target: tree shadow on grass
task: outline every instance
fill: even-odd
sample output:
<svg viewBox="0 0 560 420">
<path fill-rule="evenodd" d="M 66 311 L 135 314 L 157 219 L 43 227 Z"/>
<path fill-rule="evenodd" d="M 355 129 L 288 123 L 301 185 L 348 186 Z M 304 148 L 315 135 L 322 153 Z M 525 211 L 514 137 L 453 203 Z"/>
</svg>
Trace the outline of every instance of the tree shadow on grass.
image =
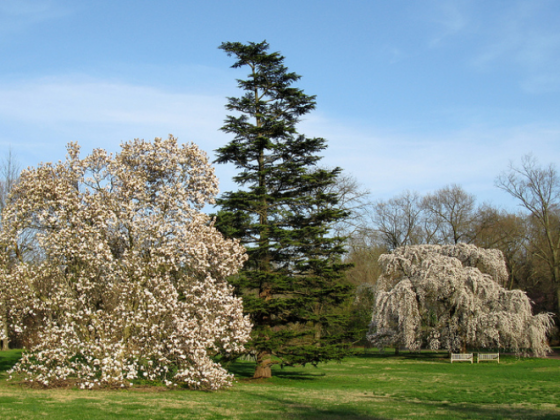
<svg viewBox="0 0 560 420">
<path fill-rule="evenodd" d="M 448 353 L 427 353 L 421 352 L 423 353 L 411 353 L 403 354 L 400 356 L 404 359 L 409 360 L 436 360 L 440 361 L 444 360 L 449 361 L 449 357 Z"/>
<path fill-rule="evenodd" d="M 354 357 L 362 359 L 377 359 L 410 360 L 436 360 L 440 361 L 449 359 L 449 356 L 447 352 L 417 352 L 401 351 L 401 353 L 397 355 L 392 352 L 376 353 L 358 353 L 353 356 Z"/>
<path fill-rule="evenodd" d="M 322 408 L 304 404 L 299 401 L 296 401 L 289 398 L 277 397 L 247 392 L 254 400 L 267 401 L 273 406 L 282 407 L 282 417 L 285 419 L 310 420 L 314 419 L 329 420 L 387 420 L 390 418 L 379 416 L 374 416 L 360 412 L 354 409 L 345 406 Z"/>
<path fill-rule="evenodd" d="M 250 378 L 253 376 L 255 369 L 255 364 L 253 363 L 235 361 L 224 366 L 228 371 L 230 373 L 234 374 L 238 378 L 245 379 Z"/>
<path fill-rule="evenodd" d="M 11 350 L 7 351 L 0 351 L 0 374 L 12 368 L 18 361 L 21 357 L 21 350 Z"/>
<path fill-rule="evenodd" d="M 386 352 L 388 353 L 357 353 L 351 356 L 361 359 L 392 359 L 400 357 L 400 356 L 390 353 Z"/>
<path fill-rule="evenodd" d="M 466 406 L 462 405 L 458 406 L 450 405 L 451 406 L 444 407 L 451 412 L 455 412 L 457 414 L 457 418 L 474 419 L 512 419 L 545 420 L 558 420 L 560 417 L 560 410 L 544 409 L 541 410 L 537 409 L 523 407 L 493 406 L 489 407 L 481 405 L 471 406 Z"/>
<path fill-rule="evenodd" d="M 543 409 L 524 407 L 512 407 L 508 405 L 500 405 L 468 404 L 463 403 L 453 404 L 442 402 L 430 402 L 409 401 L 405 402 L 413 409 L 413 407 L 421 407 L 425 409 L 427 413 L 431 412 L 435 409 L 447 411 L 447 414 L 443 414 L 443 418 L 464 419 L 513 420 L 558 420 L 560 417 L 560 409 L 548 408 Z"/>
<path fill-rule="evenodd" d="M 324 377 L 327 375 L 322 372 L 309 372 L 309 370 L 294 370 L 295 368 L 281 368 L 273 367 L 272 377 L 274 378 L 291 379 L 301 381 L 316 380 Z M 227 365 L 227 370 L 235 375 L 237 379 L 246 380 L 252 379 L 255 369 L 255 364 L 247 362 L 235 362 Z"/>
<path fill-rule="evenodd" d="M 272 375 L 279 378 L 287 379 L 291 379 L 300 381 L 303 380 L 314 380 L 326 377 L 326 373 L 316 373 L 297 371 L 291 371 L 284 369 L 280 370 L 275 370 Z"/>
</svg>

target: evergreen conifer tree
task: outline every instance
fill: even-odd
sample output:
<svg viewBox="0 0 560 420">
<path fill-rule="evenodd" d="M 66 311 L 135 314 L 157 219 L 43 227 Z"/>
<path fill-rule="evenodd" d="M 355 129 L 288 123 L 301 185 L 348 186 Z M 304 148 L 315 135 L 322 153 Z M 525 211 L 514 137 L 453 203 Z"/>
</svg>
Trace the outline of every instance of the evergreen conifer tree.
<svg viewBox="0 0 560 420">
<path fill-rule="evenodd" d="M 243 297 L 244 309 L 251 317 L 253 324 L 252 340 L 249 344 L 256 356 L 257 364 L 254 377 L 270 377 L 273 363 L 290 365 L 320 362 L 343 357 L 346 350 L 344 342 L 346 316 L 340 306 L 349 296 L 351 288 L 345 279 L 344 270 L 349 267 L 342 263 L 340 257 L 344 252 L 343 239 L 329 234 L 329 226 L 348 215 L 337 207 L 337 196 L 326 191 L 334 182 L 342 169 L 325 170 L 317 167 L 318 153 L 327 147 L 323 138 L 308 138 L 297 132 L 296 126 L 301 117 L 315 108 L 315 98 L 292 86 L 301 76 L 291 72 L 283 65 L 284 57 L 276 52 L 268 54 L 269 43 L 256 43 L 227 42 L 218 47 L 236 59 L 233 68 L 249 68 L 247 80 L 238 80 L 238 85 L 244 92 L 244 96 L 228 98 L 227 109 L 237 114 L 227 117 L 221 131 L 235 135 L 230 143 L 216 151 L 218 163 L 233 163 L 240 172 L 232 179 L 241 187 L 238 191 L 224 193 L 217 203 L 220 207 L 216 225 L 226 236 L 239 239 L 248 250 L 249 260 L 242 271 L 230 280 L 239 295 Z"/>
</svg>

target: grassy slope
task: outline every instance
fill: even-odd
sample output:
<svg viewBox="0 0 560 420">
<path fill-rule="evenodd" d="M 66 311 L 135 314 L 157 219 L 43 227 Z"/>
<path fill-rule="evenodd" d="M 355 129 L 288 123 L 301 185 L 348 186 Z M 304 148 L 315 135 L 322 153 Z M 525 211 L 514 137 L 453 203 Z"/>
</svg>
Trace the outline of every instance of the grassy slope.
<svg viewBox="0 0 560 420">
<path fill-rule="evenodd" d="M 266 420 L 271 419 L 391 419 L 395 418 L 436 419 L 560 419 L 560 360 L 551 360 L 503 358 L 500 364 L 488 362 L 483 364 L 456 363 L 452 365 L 442 355 L 428 354 L 412 357 L 406 354 L 400 357 L 373 355 L 349 358 L 342 363 L 331 363 L 319 367 L 275 369 L 273 380 L 257 381 L 246 379 L 252 374 L 253 366 L 245 361 L 230 366 L 240 381 L 232 387 L 218 392 L 198 392 L 185 390 L 167 391 L 161 388 L 143 388 L 121 391 L 82 391 L 70 389 L 34 390 L 0 380 L 0 419 L 16 419 L 54 418 L 58 420 L 71 419 L 110 419 L 123 418 L 146 419 L 218 419 L 229 418 Z M 4 370 L 17 359 L 19 353 L 13 351 L 6 353 L 0 352 L 0 370 Z"/>
</svg>

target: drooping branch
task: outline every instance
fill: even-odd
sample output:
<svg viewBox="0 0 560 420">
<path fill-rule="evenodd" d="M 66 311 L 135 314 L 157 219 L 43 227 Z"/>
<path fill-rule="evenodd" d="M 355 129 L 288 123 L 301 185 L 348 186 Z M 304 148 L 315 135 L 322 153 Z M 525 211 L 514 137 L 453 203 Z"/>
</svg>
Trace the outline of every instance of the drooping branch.
<svg viewBox="0 0 560 420">
<path fill-rule="evenodd" d="M 530 300 L 521 290 L 506 290 L 503 286 L 507 280 L 507 272 L 504 259 L 500 251 L 482 249 L 465 243 L 453 246 L 423 245 L 397 248 L 393 253 L 381 255 L 379 261 L 383 271 L 377 284 L 376 305 L 372 320 L 372 329 L 368 337 L 373 344 L 381 347 L 397 344 L 403 344 L 412 350 L 425 346 L 433 349 L 445 348 L 451 351 L 459 351 L 467 346 L 478 347 L 498 347 L 511 349 L 517 353 L 527 354 L 530 350 L 535 356 L 543 356 L 550 350 L 546 336 L 552 325 L 551 314 L 532 315 Z"/>
</svg>

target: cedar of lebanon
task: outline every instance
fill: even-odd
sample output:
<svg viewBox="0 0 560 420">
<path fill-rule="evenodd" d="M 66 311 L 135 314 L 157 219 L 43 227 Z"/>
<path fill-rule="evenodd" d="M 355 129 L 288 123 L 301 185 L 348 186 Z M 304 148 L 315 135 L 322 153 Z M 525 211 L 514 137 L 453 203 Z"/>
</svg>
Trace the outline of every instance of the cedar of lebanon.
<svg viewBox="0 0 560 420">
<path fill-rule="evenodd" d="M 238 80 L 238 87 L 244 91 L 243 97 L 228 97 L 227 110 L 236 113 L 227 117 L 221 130 L 234 136 L 232 141 L 217 150 L 217 163 L 233 163 L 239 171 L 233 179 L 240 190 L 225 193 L 216 202 L 220 206 L 216 226 L 227 236 L 240 239 L 250 257 L 241 272 L 230 280 L 239 296 L 243 297 L 244 311 L 250 315 L 253 323 L 252 339 L 248 346 L 256 357 L 255 378 L 271 376 L 271 365 L 277 363 L 285 365 L 315 363 L 343 357 L 345 353 L 344 336 L 345 316 L 338 307 L 349 297 L 350 287 L 343 276 L 347 265 L 341 263 L 344 239 L 329 234 L 329 226 L 348 215 L 337 207 L 337 195 L 325 192 L 341 172 L 340 167 L 330 170 L 318 168 L 319 153 L 327 147 L 323 138 L 309 138 L 297 132 L 296 126 L 301 117 L 315 108 L 315 96 L 310 96 L 292 85 L 301 78 L 284 67 L 284 57 L 277 52 L 268 53 L 269 44 L 265 41 L 258 43 L 227 42 L 218 47 L 236 60 L 232 67 L 249 69 L 246 80 Z"/>
</svg>

